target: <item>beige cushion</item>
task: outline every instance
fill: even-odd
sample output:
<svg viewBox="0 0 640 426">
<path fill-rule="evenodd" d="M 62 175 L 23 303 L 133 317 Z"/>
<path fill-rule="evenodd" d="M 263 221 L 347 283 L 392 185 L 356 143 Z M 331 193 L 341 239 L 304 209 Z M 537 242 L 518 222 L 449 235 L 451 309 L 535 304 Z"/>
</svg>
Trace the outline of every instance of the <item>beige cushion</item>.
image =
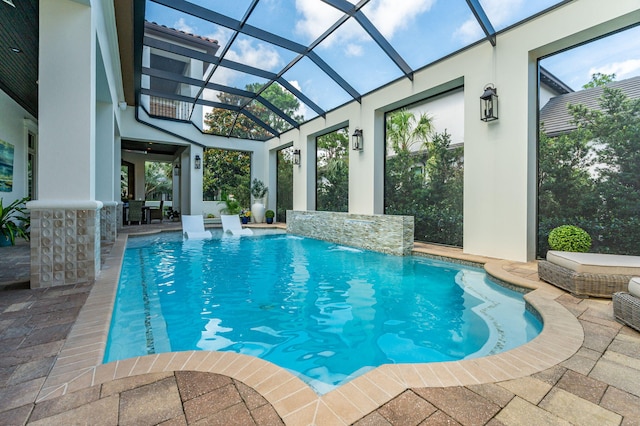
<svg viewBox="0 0 640 426">
<path fill-rule="evenodd" d="M 581 253 L 558 251 L 548 251 L 546 259 L 550 262 L 579 273 L 603 274 L 608 275 L 625 275 L 640 276 L 640 256 L 616 255 L 592 253 Z"/>
<path fill-rule="evenodd" d="M 633 277 L 630 281 L 628 287 L 628 292 L 634 296 L 640 298 L 640 277 Z"/>
</svg>

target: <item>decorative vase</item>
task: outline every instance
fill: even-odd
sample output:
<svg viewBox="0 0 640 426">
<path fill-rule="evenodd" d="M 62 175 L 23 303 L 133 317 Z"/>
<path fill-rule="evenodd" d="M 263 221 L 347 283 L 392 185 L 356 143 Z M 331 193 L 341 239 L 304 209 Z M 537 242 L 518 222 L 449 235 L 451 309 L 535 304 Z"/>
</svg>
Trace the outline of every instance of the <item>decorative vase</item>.
<svg viewBox="0 0 640 426">
<path fill-rule="evenodd" d="M 248 217 L 244 216 L 242 216 L 241 219 L 242 224 L 247 224 L 249 219 Z"/>
<path fill-rule="evenodd" d="M 266 218 L 266 223 L 268 224 L 272 224 L 273 222 L 273 218 L 269 217 L 271 218 Z"/>
<path fill-rule="evenodd" d="M 8 235 L 0 234 L 0 247 L 12 246 L 11 241 Z"/>
<path fill-rule="evenodd" d="M 251 211 L 253 219 L 255 223 L 261 223 L 264 221 L 265 207 L 263 203 L 259 202 L 255 202 L 251 207 Z"/>
</svg>

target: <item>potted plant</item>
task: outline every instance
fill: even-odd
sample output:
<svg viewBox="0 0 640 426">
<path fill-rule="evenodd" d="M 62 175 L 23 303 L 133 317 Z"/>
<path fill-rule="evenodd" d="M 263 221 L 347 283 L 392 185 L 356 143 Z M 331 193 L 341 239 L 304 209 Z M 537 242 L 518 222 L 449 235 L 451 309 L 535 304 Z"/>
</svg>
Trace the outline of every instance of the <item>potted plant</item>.
<svg viewBox="0 0 640 426">
<path fill-rule="evenodd" d="M 180 212 L 176 210 L 173 210 L 172 207 L 169 207 L 166 211 L 166 217 L 173 222 L 177 222 L 180 221 Z"/>
<path fill-rule="evenodd" d="M 243 209 L 241 212 L 240 217 L 243 224 L 247 224 L 251 216 L 251 211 L 247 209 Z"/>
<path fill-rule="evenodd" d="M 0 198 L 0 246 L 6 246 L 15 245 L 15 237 L 21 237 L 28 240 L 30 236 L 28 230 L 30 219 L 24 205 L 30 198 L 26 197 L 15 201 L 4 208 L 2 200 L 4 199 Z"/>
<path fill-rule="evenodd" d="M 551 250 L 574 252 L 588 252 L 591 247 L 592 240 L 589 234 L 581 228 L 571 225 L 562 225 L 552 230 L 549 234 L 548 240 Z"/>
<path fill-rule="evenodd" d="M 239 203 L 234 199 L 232 195 L 223 194 L 222 200 L 225 204 L 225 206 L 220 212 L 225 215 L 238 215 L 241 213 L 241 209 Z"/>
<path fill-rule="evenodd" d="M 254 218 L 254 222 L 259 223 L 263 222 L 264 219 L 265 207 L 263 200 L 267 193 L 268 189 L 262 181 L 258 179 L 254 178 L 252 182 L 251 189 L 251 194 L 254 199 L 254 204 L 250 207 Z"/>
<path fill-rule="evenodd" d="M 267 225 L 268 224 L 272 224 L 274 220 L 275 212 L 272 210 L 266 210 L 265 215 Z"/>
</svg>

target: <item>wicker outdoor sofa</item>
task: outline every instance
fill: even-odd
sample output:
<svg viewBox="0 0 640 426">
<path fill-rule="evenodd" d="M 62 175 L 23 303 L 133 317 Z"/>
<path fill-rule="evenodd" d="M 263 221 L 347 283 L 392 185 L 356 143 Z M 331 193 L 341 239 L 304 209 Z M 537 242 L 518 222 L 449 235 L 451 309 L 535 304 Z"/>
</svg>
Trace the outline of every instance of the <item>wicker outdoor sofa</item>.
<svg viewBox="0 0 640 426">
<path fill-rule="evenodd" d="M 631 278 L 635 276 L 640 276 L 640 256 L 630 256 L 588 253 L 579 253 L 556 251 L 548 251 L 546 258 L 538 263 L 538 273 L 540 278 L 579 297 L 593 297 L 612 298 L 614 293 L 626 291 Z"/>
<path fill-rule="evenodd" d="M 640 277 L 634 277 L 629 281 L 628 288 L 628 292 L 618 292 L 613 295 L 613 305 L 615 318 L 620 322 L 640 331 Z"/>
</svg>

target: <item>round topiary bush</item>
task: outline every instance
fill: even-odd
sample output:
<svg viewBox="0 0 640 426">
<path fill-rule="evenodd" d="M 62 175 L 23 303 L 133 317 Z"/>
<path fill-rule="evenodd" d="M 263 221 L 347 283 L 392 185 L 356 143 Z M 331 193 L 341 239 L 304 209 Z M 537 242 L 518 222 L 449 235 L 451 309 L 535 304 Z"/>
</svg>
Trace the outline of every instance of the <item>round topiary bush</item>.
<svg viewBox="0 0 640 426">
<path fill-rule="evenodd" d="M 553 229 L 549 234 L 548 240 L 551 250 L 574 252 L 588 252 L 591 247 L 592 241 L 588 233 L 579 227 L 571 225 L 564 225 Z"/>
</svg>

